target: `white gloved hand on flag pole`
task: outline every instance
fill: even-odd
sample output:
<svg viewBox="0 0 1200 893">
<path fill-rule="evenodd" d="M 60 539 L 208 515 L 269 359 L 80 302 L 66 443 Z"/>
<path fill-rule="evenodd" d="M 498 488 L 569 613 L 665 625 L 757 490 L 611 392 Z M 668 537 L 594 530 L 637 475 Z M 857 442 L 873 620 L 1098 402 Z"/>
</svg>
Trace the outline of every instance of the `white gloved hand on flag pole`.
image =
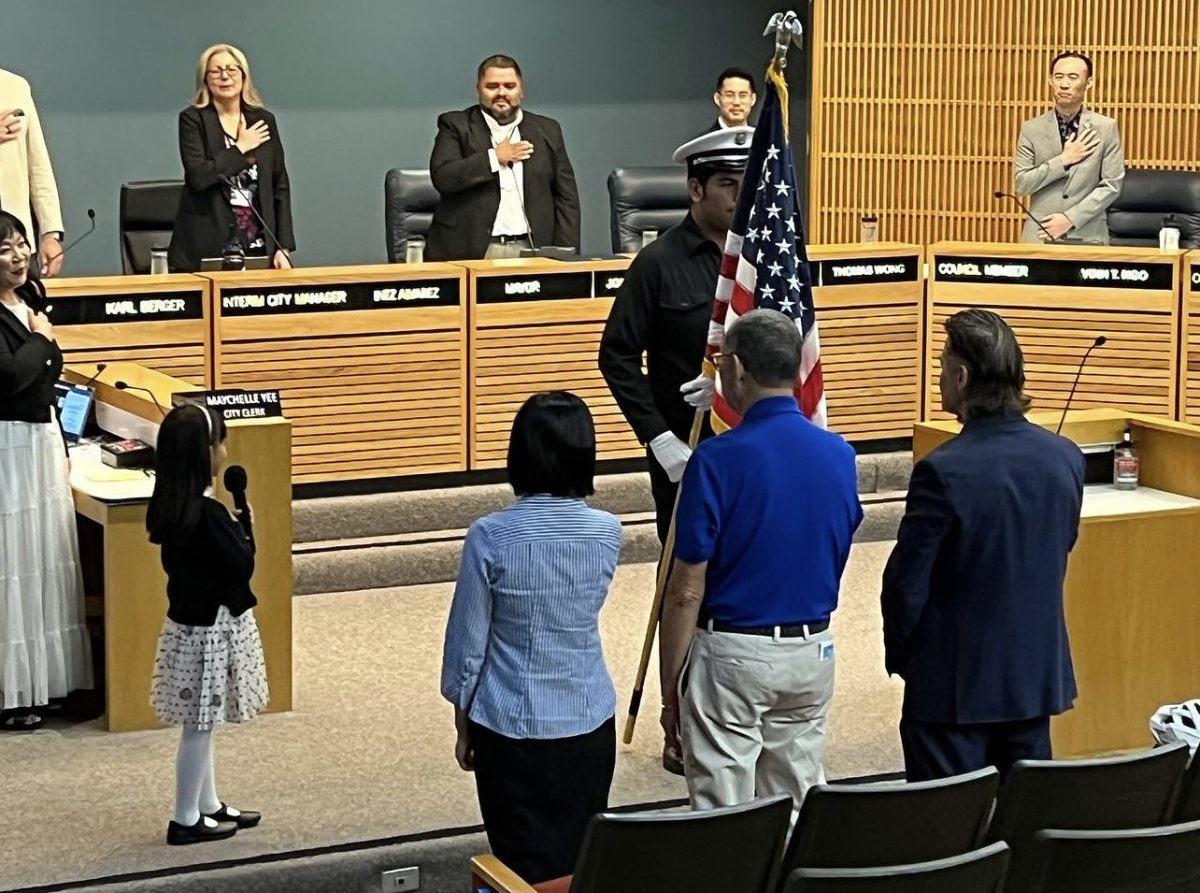
<svg viewBox="0 0 1200 893">
<path fill-rule="evenodd" d="M 686 443 L 670 431 L 666 431 L 652 439 L 649 444 L 651 450 L 655 458 L 667 474 L 670 481 L 675 484 L 680 480 L 692 451 Z"/>
<path fill-rule="evenodd" d="M 711 411 L 715 384 L 714 379 L 704 374 L 702 374 L 696 378 L 682 385 L 680 391 L 685 402 L 694 409 L 705 411 Z"/>
</svg>

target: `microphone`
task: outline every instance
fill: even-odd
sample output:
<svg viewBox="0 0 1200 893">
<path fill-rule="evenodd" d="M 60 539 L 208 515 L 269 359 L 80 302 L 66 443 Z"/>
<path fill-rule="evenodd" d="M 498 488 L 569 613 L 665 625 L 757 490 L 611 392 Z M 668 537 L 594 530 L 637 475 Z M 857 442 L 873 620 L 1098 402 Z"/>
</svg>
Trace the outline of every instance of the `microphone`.
<svg viewBox="0 0 1200 893">
<path fill-rule="evenodd" d="M 293 254 L 282 245 L 273 230 L 266 222 L 255 206 L 253 196 L 238 183 L 234 177 L 224 177 L 224 181 L 231 189 L 236 190 L 246 202 L 254 216 L 267 234 L 274 242 L 277 250 L 281 251 L 287 259 L 290 266 L 294 266 L 291 259 Z"/>
<path fill-rule="evenodd" d="M 87 208 L 86 213 L 90 222 L 88 230 L 61 249 L 57 254 L 47 259 L 48 263 L 59 259 L 94 232 L 96 228 L 96 211 L 92 208 Z"/>
<path fill-rule="evenodd" d="M 1106 336 L 1101 335 L 1096 337 L 1092 344 L 1086 350 L 1081 360 L 1070 392 L 1064 407 L 1060 421 L 1055 431 L 1056 434 L 1060 434 L 1077 387 L 1084 367 L 1090 355 L 1095 348 L 1103 346 L 1107 340 Z"/>
<path fill-rule="evenodd" d="M 239 513 L 239 521 L 248 539 L 253 543 L 252 524 L 251 515 L 246 495 L 248 476 L 246 470 L 241 465 L 232 465 L 226 468 L 223 477 L 223 483 L 225 488 L 230 494 Z"/>
<path fill-rule="evenodd" d="M 1043 224 L 1034 216 L 1026 205 L 1016 195 L 1001 191 L 997 191 L 993 193 L 995 199 L 1009 199 L 1018 206 L 1026 218 L 1032 221 L 1042 232 L 1046 236 L 1048 241 L 1055 242 L 1060 241 L 1053 237 Z"/>
<path fill-rule="evenodd" d="M 161 416 L 165 418 L 167 413 L 162 406 L 154 392 L 149 389 L 139 386 L 130 384 L 121 379 L 115 382 L 114 387 L 119 390 L 134 390 L 142 392 L 149 395 L 160 412 Z"/>
<path fill-rule="evenodd" d="M 106 363 L 97 363 L 95 372 L 81 387 L 90 387 L 109 365 Z"/>
</svg>

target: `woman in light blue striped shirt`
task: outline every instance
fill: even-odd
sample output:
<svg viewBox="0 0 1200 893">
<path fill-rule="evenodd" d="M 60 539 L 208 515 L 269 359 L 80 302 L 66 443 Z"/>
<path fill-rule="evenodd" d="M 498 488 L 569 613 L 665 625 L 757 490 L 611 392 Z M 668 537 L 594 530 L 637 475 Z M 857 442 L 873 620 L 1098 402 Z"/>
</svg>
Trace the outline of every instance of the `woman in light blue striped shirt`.
<svg viewBox="0 0 1200 893">
<path fill-rule="evenodd" d="M 474 771 L 482 816 L 493 853 L 528 882 L 537 883 L 572 873 L 590 816 L 606 809 L 615 761 L 615 692 L 604 661 L 597 620 L 616 567 L 623 532 L 616 516 L 588 507 L 583 498 L 592 494 L 596 454 L 594 423 L 585 402 L 570 392 L 553 392 L 532 396 L 517 413 L 510 439 L 507 469 L 517 500 L 504 509 L 477 520 L 468 531 L 447 627 L 441 682 L 442 695 L 455 705 L 457 763 L 466 771 Z"/>
</svg>

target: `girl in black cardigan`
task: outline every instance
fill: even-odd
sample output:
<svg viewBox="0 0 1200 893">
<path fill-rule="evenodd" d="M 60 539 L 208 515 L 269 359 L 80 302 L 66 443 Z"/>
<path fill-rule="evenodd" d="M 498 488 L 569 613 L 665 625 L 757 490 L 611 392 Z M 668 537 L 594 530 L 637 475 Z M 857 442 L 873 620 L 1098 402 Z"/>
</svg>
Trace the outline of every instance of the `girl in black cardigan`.
<svg viewBox="0 0 1200 893">
<path fill-rule="evenodd" d="M 161 560 L 167 575 L 168 611 L 157 654 L 150 701 L 161 721 L 183 727 L 176 763 L 176 810 L 167 832 L 167 844 L 178 845 L 225 838 L 259 823 L 260 814 L 238 811 L 220 801 L 215 788 L 212 733 L 218 723 L 246 721 L 264 709 L 269 696 L 261 642 L 252 609 L 257 602 L 249 583 L 254 570 L 254 549 L 249 513 L 234 515 L 210 495 L 214 477 L 225 456 L 226 427 L 221 416 L 195 404 L 173 408 L 161 425 L 157 441 L 155 486 L 147 512 L 147 526 L 151 541 L 161 545 Z"/>
</svg>

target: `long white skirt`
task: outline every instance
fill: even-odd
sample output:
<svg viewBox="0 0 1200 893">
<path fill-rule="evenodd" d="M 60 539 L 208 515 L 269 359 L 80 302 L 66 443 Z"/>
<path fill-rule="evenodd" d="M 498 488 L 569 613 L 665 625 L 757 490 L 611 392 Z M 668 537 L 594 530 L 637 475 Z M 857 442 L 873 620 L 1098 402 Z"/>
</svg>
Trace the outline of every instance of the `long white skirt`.
<svg viewBox="0 0 1200 893">
<path fill-rule="evenodd" d="M 82 578 L 74 510 L 59 424 L 0 421 L 0 693 L 4 709 L 41 705 L 81 688 L 93 687 L 90 641 L 85 619 Z"/>
</svg>

